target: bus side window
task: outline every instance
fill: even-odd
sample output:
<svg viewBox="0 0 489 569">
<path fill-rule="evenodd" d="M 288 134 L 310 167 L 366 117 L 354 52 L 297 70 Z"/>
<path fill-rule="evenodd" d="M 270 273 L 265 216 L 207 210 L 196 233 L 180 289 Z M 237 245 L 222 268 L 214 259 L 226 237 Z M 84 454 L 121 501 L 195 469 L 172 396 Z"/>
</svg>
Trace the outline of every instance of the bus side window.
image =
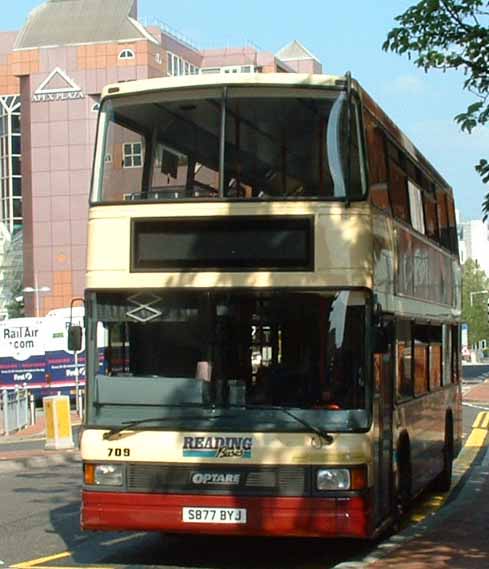
<svg viewBox="0 0 489 569">
<path fill-rule="evenodd" d="M 420 395 L 440 388 L 442 381 L 442 327 L 433 325 L 418 324 L 414 326 L 415 374 L 415 394 Z"/>
<path fill-rule="evenodd" d="M 459 328 L 456 326 L 452 326 L 452 382 L 455 383 L 460 383 L 460 358 L 461 350 Z"/>
<path fill-rule="evenodd" d="M 448 238 L 451 252 L 458 255 L 458 242 L 456 220 L 454 204 L 453 199 L 449 196 L 446 197 L 447 201 L 448 225 Z"/>
<path fill-rule="evenodd" d="M 445 248 L 450 248 L 449 228 L 448 217 L 447 197 L 445 193 L 441 189 L 437 189 L 436 193 L 439 224 L 440 232 L 440 237 L 441 243 Z"/>
<path fill-rule="evenodd" d="M 426 231 L 427 236 L 432 239 L 438 242 L 439 240 L 438 220 L 437 211 L 437 207 L 435 195 L 433 192 L 423 191 L 423 201 L 425 221 Z"/>
<path fill-rule="evenodd" d="M 396 352 L 397 372 L 396 383 L 398 399 L 405 399 L 413 396 L 413 368 L 412 345 L 412 329 L 411 322 L 407 320 L 398 320 L 396 327 L 397 336 L 396 345 Z"/>
<path fill-rule="evenodd" d="M 401 165 L 402 159 L 401 153 L 397 147 L 389 141 L 387 144 L 389 159 L 388 163 L 389 177 L 389 194 L 392 207 L 393 215 L 397 218 L 407 223 L 410 223 L 410 217 L 408 191 L 407 184 L 407 177 L 406 173 Z"/>
<path fill-rule="evenodd" d="M 441 343 L 431 342 L 429 350 L 429 368 L 430 386 L 430 390 L 433 391 L 441 387 L 442 365 L 442 347 Z"/>
<path fill-rule="evenodd" d="M 369 170 L 369 191 L 371 203 L 377 207 L 389 213 L 391 212 L 391 208 L 387 184 L 387 170 L 385 144 L 385 138 L 380 126 L 368 111 L 365 114 L 367 147 Z"/>
<path fill-rule="evenodd" d="M 415 395 L 418 396 L 425 394 L 428 390 L 428 371 L 427 367 L 428 345 L 425 343 L 415 338 L 413 343 L 414 345 L 414 385 Z"/>
<path fill-rule="evenodd" d="M 445 386 L 450 384 L 452 380 L 452 346 L 451 327 L 447 325 L 443 325 L 443 344 L 442 348 L 443 356 L 442 368 L 443 368 L 442 380 L 442 384 Z"/>
</svg>

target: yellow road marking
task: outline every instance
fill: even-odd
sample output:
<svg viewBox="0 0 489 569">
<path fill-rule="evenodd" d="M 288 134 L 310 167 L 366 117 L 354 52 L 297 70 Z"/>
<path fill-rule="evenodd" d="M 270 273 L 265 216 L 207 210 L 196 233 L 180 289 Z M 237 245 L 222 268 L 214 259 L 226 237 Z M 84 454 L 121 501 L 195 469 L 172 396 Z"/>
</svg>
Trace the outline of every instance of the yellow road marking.
<svg viewBox="0 0 489 569">
<path fill-rule="evenodd" d="M 101 545 L 105 546 L 109 546 L 121 543 L 128 541 L 130 541 L 136 538 L 141 537 L 145 535 L 145 534 L 141 532 L 139 533 L 123 537 L 117 538 L 102 542 Z"/>
<path fill-rule="evenodd" d="M 485 411 L 481 412 L 479 412 L 473 423 L 472 428 L 487 428 L 489 424 L 489 413 Z"/>
<path fill-rule="evenodd" d="M 71 552 L 66 552 L 60 553 L 40 558 L 26 562 L 21 563 L 10 566 L 14 569 L 15 568 L 24 569 L 36 566 L 42 564 L 42 563 L 64 558 L 71 556 Z"/>
<path fill-rule="evenodd" d="M 71 551 L 60 553 L 30 561 L 22 562 L 18 564 L 10 565 L 11 569 L 32 569 L 44 563 L 49 562 L 68 557 L 72 555 Z M 132 535 L 113 539 L 102 543 L 102 545 L 107 546 L 113 545 L 131 540 L 142 536 L 145 534 L 140 532 Z M 42 565 L 41 569 L 80 569 L 80 566 L 56 566 Z M 110 566 L 105 566 L 87 565 L 91 569 L 115 569 Z"/>
<path fill-rule="evenodd" d="M 489 425 L 489 414 L 487 411 L 484 413 L 484 417 L 482 420 L 480 427 L 482 429 L 487 429 L 487 428 Z"/>
<path fill-rule="evenodd" d="M 43 565 L 41 569 L 82 569 L 83 566 L 47 566 Z M 22 564 L 12 565 L 11 568 L 24 569 L 28 569 L 32 566 L 30 565 L 20 563 Z M 98 566 L 88 565 L 89 569 L 114 569 L 114 567 L 104 566 Z"/>
</svg>

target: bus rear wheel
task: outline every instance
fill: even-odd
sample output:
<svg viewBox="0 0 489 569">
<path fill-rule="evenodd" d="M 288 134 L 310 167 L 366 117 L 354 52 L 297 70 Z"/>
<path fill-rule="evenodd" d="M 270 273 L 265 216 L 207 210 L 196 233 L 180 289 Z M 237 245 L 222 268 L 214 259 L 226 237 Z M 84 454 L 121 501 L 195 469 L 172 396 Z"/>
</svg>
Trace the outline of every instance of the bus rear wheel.
<svg viewBox="0 0 489 569">
<path fill-rule="evenodd" d="M 443 492 L 448 492 L 450 489 L 452 480 L 453 460 L 453 428 L 449 419 L 447 422 L 445 437 L 445 442 L 443 450 L 443 468 L 439 475 L 435 479 L 433 483 L 433 488 L 438 491 Z"/>
<path fill-rule="evenodd" d="M 397 497 L 398 509 L 401 515 L 406 512 L 411 501 L 412 495 L 412 472 L 409 448 L 406 442 L 401 448 L 399 455 L 400 459 L 399 462 L 398 485 Z"/>
</svg>

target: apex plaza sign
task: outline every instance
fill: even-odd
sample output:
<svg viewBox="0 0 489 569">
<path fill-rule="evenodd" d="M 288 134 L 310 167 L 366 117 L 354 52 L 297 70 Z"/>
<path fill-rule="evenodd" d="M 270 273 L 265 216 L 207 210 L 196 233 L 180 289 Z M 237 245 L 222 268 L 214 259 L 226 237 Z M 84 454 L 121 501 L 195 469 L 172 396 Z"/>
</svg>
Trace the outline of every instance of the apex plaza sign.
<svg viewBox="0 0 489 569">
<path fill-rule="evenodd" d="M 77 84 L 61 69 L 57 66 L 41 84 L 34 93 L 32 99 L 33 103 L 42 102 L 50 102 L 85 99 L 85 95 Z"/>
</svg>

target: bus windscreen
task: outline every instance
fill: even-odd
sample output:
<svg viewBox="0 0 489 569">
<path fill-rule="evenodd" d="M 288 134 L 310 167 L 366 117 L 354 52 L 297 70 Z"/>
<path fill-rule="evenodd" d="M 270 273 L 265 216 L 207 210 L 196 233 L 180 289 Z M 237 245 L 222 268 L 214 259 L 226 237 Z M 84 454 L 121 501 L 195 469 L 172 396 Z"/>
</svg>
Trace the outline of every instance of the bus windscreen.
<svg viewBox="0 0 489 569">
<path fill-rule="evenodd" d="M 225 101 L 218 90 L 194 91 L 192 96 L 157 94 L 142 99 L 106 100 L 102 106 L 94 192 L 92 198 L 94 202 L 113 202 L 146 200 L 217 199 L 362 199 L 365 189 L 357 107 L 348 113 L 345 94 L 339 91 L 321 91 L 299 90 L 281 94 L 280 90 L 257 89 L 254 96 L 241 94 L 241 89 L 228 90 Z"/>
<path fill-rule="evenodd" d="M 105 328 L 106 347 L 104 353 L 104 366 L 110 379 L 122 378 L 129 384 L 119 391 L 126 391 L 133 382 L 133 402 L 150 404 L 157 400 L 163 405 L 218 405 L 280 406 L 312 410 L 366 409 L 365 353 L 366 303 L 364 294 L 347 290 L 335 292 L 216 292 L 204 291 L 125 295 L 102 293 L 96 295 L 97 326 Z M 98 404 L 111 405 L 109 391 L 103 387 L 103 377 L 98 390 L 105 398 Z M 146 384 L 152 400 L 143 401 Z M 121 404 L 120 395 L 114 392 L 113 404 Z M 152 381 L 145 384 L 144 378 Z"/>
</svg>

